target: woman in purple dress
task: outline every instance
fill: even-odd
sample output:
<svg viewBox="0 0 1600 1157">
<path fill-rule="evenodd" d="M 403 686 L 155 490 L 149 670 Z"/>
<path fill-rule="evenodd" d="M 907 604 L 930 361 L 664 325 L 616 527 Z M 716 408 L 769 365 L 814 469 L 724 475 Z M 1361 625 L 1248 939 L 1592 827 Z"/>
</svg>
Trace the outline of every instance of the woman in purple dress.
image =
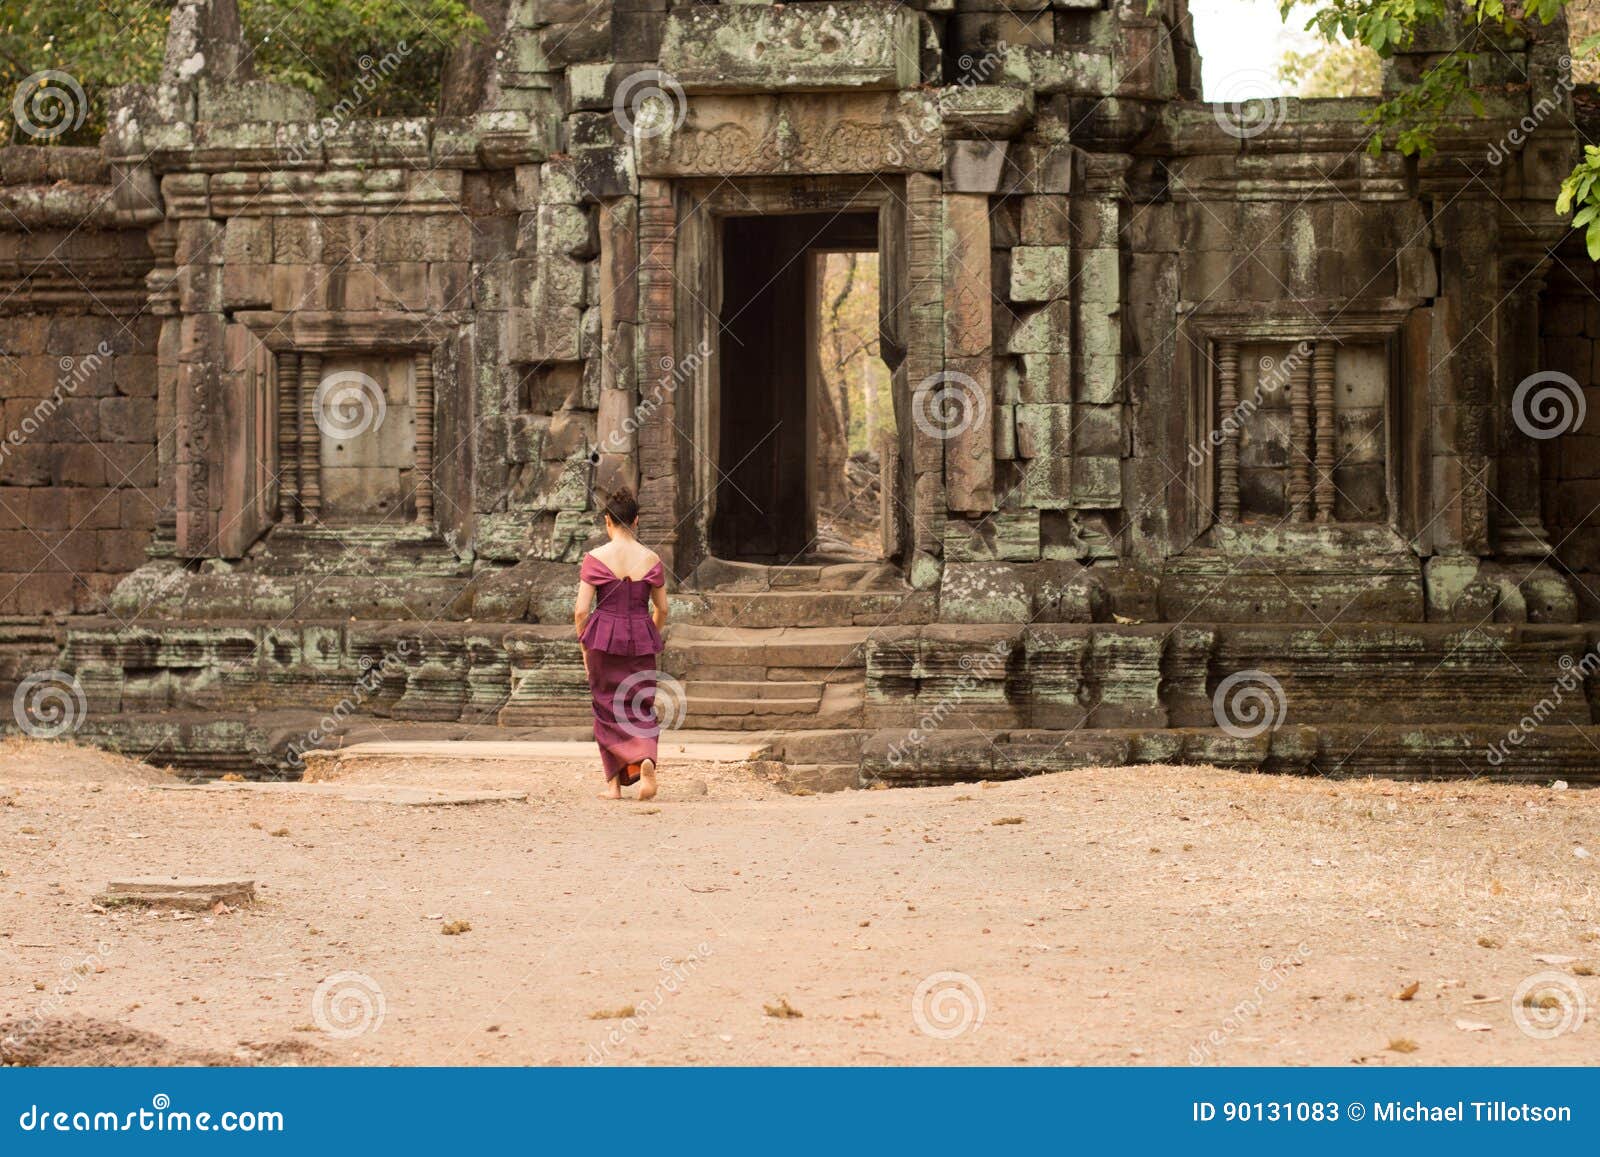
<svg viewBox="0 0 1600 1157">
<path fill-rule="evenodd" d="M 575 619 L 591 693 L 595 735 L 608 784 L 602 799 L 621 799 L 621 788 L 640 781 L 639 800 L 655 797 L 659 726 L 654 710 L 658 655 L 664 646 L 660 630 L 668 617 L 663 569 L 659 557 L 636 540 L 639 507 L 633 492 L 625 487 L 611 492 L 604 502 L 605 528 L 610 542 L 583 556 Z"/>
</svg>

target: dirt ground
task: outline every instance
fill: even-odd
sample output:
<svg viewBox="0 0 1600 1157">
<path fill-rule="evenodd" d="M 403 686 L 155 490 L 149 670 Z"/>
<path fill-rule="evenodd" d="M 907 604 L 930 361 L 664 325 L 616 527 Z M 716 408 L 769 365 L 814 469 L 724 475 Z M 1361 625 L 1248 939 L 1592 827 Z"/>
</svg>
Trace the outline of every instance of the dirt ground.
<svg viewBox="0 0 1600 1157">
<path fill-rule="evenodd" d="M 663 794 L 653 805 L 601 803 L 587 764 L 393 764 L 359 773 L 361 781 L 527 789 L 527 802 L 409 808 L 302 794 L 155 790 L 162 773 L 93 751 L 15 741 L 0 745 L 0 1053 L 10 1063 L 126 1062 L 432 1064 L 1577 1064 L 1600 1057 L 1597 795 L 1572 789 L 1306 780 L 1170 767 L 1077 771 L 1006 784 L 790 797 L 732 765 L 674 764 L 664 747 Z M 94 899 L 113 877 L 171 875 L 249 876 L 258 882 L 258 902 L 222 914 L 99 908 Z"/>
</svg>

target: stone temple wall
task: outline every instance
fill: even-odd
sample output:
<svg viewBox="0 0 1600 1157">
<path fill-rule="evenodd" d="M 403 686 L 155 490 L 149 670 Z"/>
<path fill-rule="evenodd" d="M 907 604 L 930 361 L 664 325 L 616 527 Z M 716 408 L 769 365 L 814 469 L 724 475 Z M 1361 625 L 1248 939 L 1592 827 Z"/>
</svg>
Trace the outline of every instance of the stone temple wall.
<svg viewBox="0 0 1600 1157">
<path fill-rule="evenodd" d="M 1586 413 L 1581 424 L 1546 442 L 1541 449 L 1542 510 L 1561 564 L 1575 575 L 1574 586 L 1583 620 L 1600 618 L 1600 534 L 1600 412 L 1600 379 L 1596 373 L 1596 348 L 1600 338 L 1600 279 L 1580 247 L 1564 252 L 1562 266 L 1549 279 L 1543 302 L 1545 325 L 1542 332 L 1541 366 L 1569 376 L 1582 387 Z"/>
<path fill-rule="evenodd" d="M 122 228 L 108 205 L 109 172 L 98 149 L 0 149 L 0 203 L 9 228 L 0 229 L 0 276 L 3 280 L 4 316 L 0 316 L 0 393 L 5 437 L 0 438 L 0 615 L 91 614 L 103 610 L 117 581 L 141 565 L 162 504 L 158 489 L 157 321 L 142 308 L 151 254 L 142 228 Z"/>
<path fill-rule="evenodd" d="M 1039 771 L 1070 729 L 1102 732 L 1084 758 L 1201 758 L 1289 767 L 1417 768 L 1450 771 L 1499 717 L 1470 688 L 1529 703 L 1593 640 L 1590 426 L 1541 429 L 1521 386 L 1548 369 L 1589 390 L 1594 278 L 1550 206 L 1577 147 L 1561 32 L 1507 46 L 1484 65 L 1485 115 L 1446 132 L 1425 158 L 1369 150 L 1368 100 L 1208 105 L 1182 0 L 943 0 L 709 4 L 659 0 L 518 0 L 495 10 L 489 51 L 465 51 L 439 117 L 377 120 L 252 77 L 231 0 L 181 0 L 160 82 L 119 91 L 101 150 L 0 166 L 13 221 L 0 218 L 12 292 L 0 322 L 14 364 L 3 412 L 36 395 L 52 358 L 81 357 L 108 333 L 113 355 L 2 475 L 26 490 L 27 532 L 71 541 L 73 583 L 29 582 L 0 612 L 67 615 L 44 636 L 16 626 L 5 670 L 48 657 L 82 686 L 101 739 L 166 743 L 197 761 L 279 750 L 305 723 L 266 717 L 349 695 L 373 718 L 542 724 L 582 718 L 585 690 L 569 627 L 577 559 L 597 534 L 595 488 L 626 480 L 641 492 L 644 536 L 670 564 L 677 631 L 665 662 L 719 727 L 772 714 L 758 683 L 798 683 L 805 727 L 849 731 L 863 766 L 952 694 L 972 711 L 982 748 L 954 747 L 907 778 L 933 779 L 1008 749 Z M 725 380 L 719 348 L 727 219 L 781 215 L 846 222 L 853 247 L 878 242 L 881 356 L 891 371 L 896 435 L 882 444 L 883 558 L 871 564 L 800 558 L 788 567 L 715 557 L 712 528 L 736 460 L 718 438 L 725 400 L 760 382 Z M 1221 693 L 1239 671 L 1273 672 L 1294 724 L 1331 729 L 1369 718 L 1395 729 L 1377 739 L 1283 730 L 1231 755 L 1207 736 Z M 1447 39 L 1424 38 L 1390 70 L 1408 77 Z M 716 630 L 767 632 L 726 651 Z"/>
</svg>

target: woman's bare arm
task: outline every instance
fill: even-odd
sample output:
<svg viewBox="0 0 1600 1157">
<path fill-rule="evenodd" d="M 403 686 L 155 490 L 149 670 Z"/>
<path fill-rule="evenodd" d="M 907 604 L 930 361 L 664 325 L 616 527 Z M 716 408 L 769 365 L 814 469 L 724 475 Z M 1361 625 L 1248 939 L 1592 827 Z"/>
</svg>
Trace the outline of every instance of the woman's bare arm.
<svg viewBox="0 0 1600 1157">
<path fill-rule="evenodd" d="M 651 594 L 651 617 L 658 630 L 664 628 L 668 615 L 668 597 L 664 586 L 653 587 Z"/>
<path fill-rule="evenodd" d="M 596 593 L 595 587 L 587 582 L 580 581 L 574 612 L 575 626 L 577 633 L 581 635 L 584 626 L 591 613 Z"/>
</svg>

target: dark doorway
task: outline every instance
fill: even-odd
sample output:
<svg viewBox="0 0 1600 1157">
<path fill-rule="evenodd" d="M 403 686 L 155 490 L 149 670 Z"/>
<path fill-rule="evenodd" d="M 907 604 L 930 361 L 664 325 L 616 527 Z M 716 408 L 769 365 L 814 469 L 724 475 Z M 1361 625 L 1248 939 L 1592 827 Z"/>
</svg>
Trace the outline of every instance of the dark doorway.
<svg viewBox="0 0 1600 1157">
<path fill-rule="evenodd" d="M 877 214 L 853 211 L 722 218 L 722 284 L 715 430 L 718 441 L 716 494 L 708 544 L 714 556 L 754 562 L 790 563 L 818 555 L 819 405 L 831 405 L 818 363 L 819 255 L 834 252 L 878 253 Z M 834 437 L 833 427 L 824 423 L 823 437 Z M 834 461 L 831 444 L 822 456 Z"/>
</svg>

